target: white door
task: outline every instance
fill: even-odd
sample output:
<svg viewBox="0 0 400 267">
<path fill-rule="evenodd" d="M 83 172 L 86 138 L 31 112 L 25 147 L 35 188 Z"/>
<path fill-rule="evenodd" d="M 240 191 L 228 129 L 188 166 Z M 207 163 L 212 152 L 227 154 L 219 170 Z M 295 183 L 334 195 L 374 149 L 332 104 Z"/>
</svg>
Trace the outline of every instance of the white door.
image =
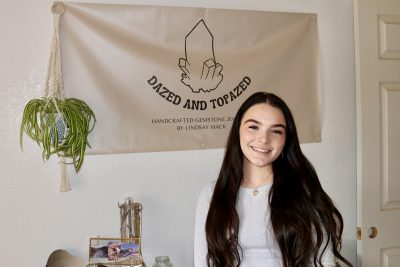
<svg viewBox="0 0 400 267">
<path fill-rule="evenodd" d="M 362 230 L 361 238 L 358 242 L 358 266 L 367 267 L 400 267 L 400 0 L 354 0 L 356 49 L 357 96 L 358 146 L 358 224 Z"/>
</svg>

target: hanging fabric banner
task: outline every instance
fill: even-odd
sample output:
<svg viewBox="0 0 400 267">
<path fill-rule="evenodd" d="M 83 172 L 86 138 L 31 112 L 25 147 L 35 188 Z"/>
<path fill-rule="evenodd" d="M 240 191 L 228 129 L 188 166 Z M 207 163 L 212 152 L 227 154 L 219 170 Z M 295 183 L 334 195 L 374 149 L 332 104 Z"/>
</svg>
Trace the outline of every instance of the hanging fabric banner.
<svg viewBox="0 0 400 267">
<path fill-rule="evenodd" d="M 61 34 L 63 69 L 66 96 L 80 98 L 90 105 L 96 114 L 97 122 L 96 127 L 89 137 L 90 146 L 89 154 L 140 152 L 224 148 L 233 117 L 241 103 L 251 94 L 258 91 L 267 91 L 277 94 L 287 102 L 295 117 L 301 142 L 320 142 L 320 109 L 317 19 L 315 14 L 194 8 L 82 3 L 65 3 L 65 12 L 61 21 Z"/>
</svg>

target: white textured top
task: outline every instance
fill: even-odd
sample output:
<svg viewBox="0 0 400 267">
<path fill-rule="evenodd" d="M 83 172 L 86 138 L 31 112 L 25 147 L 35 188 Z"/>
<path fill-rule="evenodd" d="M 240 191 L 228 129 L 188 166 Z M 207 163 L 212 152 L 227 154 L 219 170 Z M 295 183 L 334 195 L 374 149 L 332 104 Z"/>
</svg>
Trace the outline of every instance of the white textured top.
<svg viewBox="0 0 400 267">
<path fill-rule="evenodd" d="M 241 187 L 238 194 L 237 209 L 239 217 L 239 243 L 243 251 L 243 257 L 241 267 L 257 267 L 261 266 L 282 267 L 281 253 L 278 246 L 275 241 L 271 225 L 269 220 L 270 216 L 270 211 L 268 203 L 268 194 L 271 187 L 271 183 L 255 189 Z M 214 187 L 214 183 L 204 188 L 199 197 L 197 207 L 195 223 L 194 242 L 194 261 L 195 267 L 207 267 L 206 259 L 207 253 L 207 244 L 205 234 L 205 223 Z M 328 248 L 322 258 L 323 267 L 335 267 L 335 262 L 332 250 Z"/>
</svg>

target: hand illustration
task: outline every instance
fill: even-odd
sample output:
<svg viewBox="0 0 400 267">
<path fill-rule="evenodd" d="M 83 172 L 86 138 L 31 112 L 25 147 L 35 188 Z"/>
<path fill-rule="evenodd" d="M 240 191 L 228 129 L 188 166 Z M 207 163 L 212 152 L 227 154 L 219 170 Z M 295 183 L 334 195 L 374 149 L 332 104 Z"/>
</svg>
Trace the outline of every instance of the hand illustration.
<svg viewBox="0 0 400 267">
<path fill-rule="evenodd" d="M 185 58 L 180 58 L 179 66 L 183 72 L 181 82 L 192 89 L 192 91 L 197 93 L 201 91 L 201 90 L 207 92 L 211 91 L 217 88 L 220 83 L 221 83 L 223 79 L 223 75 L 221 74 L 223 67 L 221 64 L 215 62 L 213 58 L 210 58 L 202 63 L 201 73 L 195 73 L 194 68 L 192 68 L 189 62 Z M 191 73 L 194 73 L 192 76 Z"/>
</svg>

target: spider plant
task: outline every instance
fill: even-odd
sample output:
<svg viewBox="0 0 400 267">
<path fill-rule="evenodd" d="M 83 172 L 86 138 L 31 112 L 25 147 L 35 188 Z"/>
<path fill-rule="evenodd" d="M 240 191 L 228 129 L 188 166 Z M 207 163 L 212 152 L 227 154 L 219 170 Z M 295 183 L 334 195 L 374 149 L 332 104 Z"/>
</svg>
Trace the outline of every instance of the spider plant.
<svg viewBox="0 0 400 267">
<path fill-rule="evenodd" d="M 27 103 L 24 109 L 23 116 L 20 128 L 20 144 L 22 149 L 23 137 L 24 132 L 32 139 L 37 142 L 42 149 L 42 156 L 44 160 L 48 160 L 51 155 L 55 154 L 71 159 L 77 173 L 80 169 L 83 162 L 86 146 L 90 147 L 87 138 L 89 133 L 93 130 L 96 120 L 95 115 L 91 109 L 84 101 L 74 98 L 58 99 L 54 97 L 45 97 L 31 100 Z"/>
</svg>

